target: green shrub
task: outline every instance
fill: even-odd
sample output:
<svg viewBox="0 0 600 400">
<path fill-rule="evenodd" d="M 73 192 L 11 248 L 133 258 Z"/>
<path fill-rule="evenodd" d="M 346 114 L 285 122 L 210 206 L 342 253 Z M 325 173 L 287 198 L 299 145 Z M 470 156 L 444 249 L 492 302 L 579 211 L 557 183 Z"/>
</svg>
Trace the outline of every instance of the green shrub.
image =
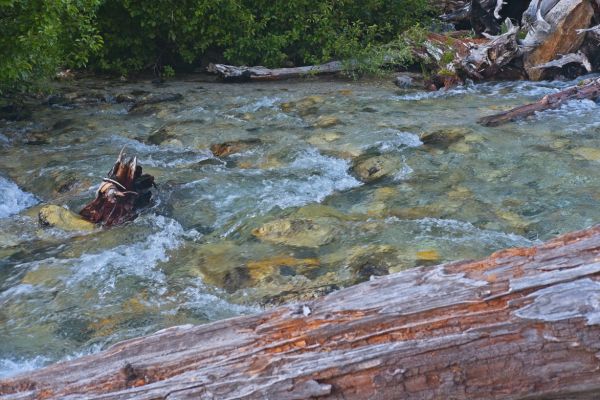
<svg viewBox="0 0 600 400">
<path fill-rule="evenodd" d="M 59 67 L 84 67 L 88 61 L 89 55 L 101 46 L 102 42 L 94 23 L 94 12 L 100 0 L 0 0 L 0 94 L 27 89 L 42 79 L 54 75 Z"/>
<path fill-rule="evenodd" d="M 340 0 L 298 0 L 294 1 L 266 0 L 156 0 L 149 2 L 126 0 L 105 0 L 98 12 L 99 28 L 104 39 L 104 48 L 94 64 L 101 69 L 124 73 L 152 68 L 161 70 L 164 64 L 179 68 L 196 65 L 207 58 L 220 58 L 225 62 L 235 64 L 280 66 L 284 63 L 309 64 L 326 61 L 336 58 L 356 58 L 376 45 L 392 40 L 409 27 L 431 15 L 429 0 L 364 0 L 360 1 Z"/>
<path fill-rule="evenodd" d="M 0 0 L 0 93 L 26 89 L 40 80 L 52 76 L 61 67 L 92 67 L 97 70 L 125 73 L 151 70 L 163 76 L 172 76 L 176 70 L 183 70 L 216 60 L 236 64 L 276 66 L 310 64 L 340 59 L 363 66 L 362 71 L 369 72 L 391 52 L 401 58 L 406 58 L 406 49 L 380 46 L 385 43 L 396 41 L 399 35 L 414 24 L 431 16 L 430 0 L 298 0 L 292 1 L 270 0 L 20 0 Z"/>
</svg>

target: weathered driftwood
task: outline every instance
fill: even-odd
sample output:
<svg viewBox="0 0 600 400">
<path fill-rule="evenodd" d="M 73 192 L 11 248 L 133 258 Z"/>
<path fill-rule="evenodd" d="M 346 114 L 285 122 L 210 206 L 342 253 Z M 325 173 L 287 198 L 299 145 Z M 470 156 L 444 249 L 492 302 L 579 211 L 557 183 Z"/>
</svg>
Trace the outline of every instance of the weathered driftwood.
<svg viewBox="0 0 600 400">
<path fill-rule="evenodd" d="M 568 101 L 573 100 L 590 99 L 594 100 L 600 97 L 600 79 L 593 79 L 584 81 L 579 85 L 568 88 L 557 93 L 547 95 L 538 102 L 533 103 L 517 107 L 508 111 L 493 115 L 481 118 L 478 122 L 485 126 L 496 126 L 528 117 L 533 115 L 537 112 L 558 108 Z"/>
<path fill-rule="evenodd" d="M 519 28 L 512 23 L 510 19 L 506 19 L 506 24 L 507 32 L 498 36 L 491 36 L 487 35 L 489 42 L 472 45 L 468 55 L 458 59 L 458 69 L 471 78 L 479 80 L 484 79 L 488 79 L 497 76 L 509 63 L 522 54 L 521 49 L 517 41 L 517 36 L 519 32 Z"/>
<path fill-rule="evenodd" d="M 577 30 L 589 28 L 594 12 L 590 0 L 543 0 L 541 1 L 533 1 L 524 16 L 524 21 L 532 24 L 523 42 L 526 49 L 523 60 L 525 69 L 532 80 L 540 80 L 546 77 L 543 70 L 536 67 L 556 59 L 560 55 L 575 53 L 580 49 L 585 39 L 585 35 L 578 34 Z M 538 2 L 535 22 L 531 22 L 534 4 Z"/>
<path fill-rule="evenodd" d="M 557 59 L 544 64 L 533 67 L 533 69 L 544 69 L 557 68 L 561 69 L 570 64 L 579 65 L 584 68 L 587 73 L 592 72 L 592 66 L 589 60 L 585 54 L 581 52 L 573 53 L 561 56 Z"/>
<path fill-rule="evenodd" d="M 148 336 L 119 343 L 100 353 L 55 365 L 0 382 L 0 393 L 7 399 L 307 399 L 311 398 L 328 399 L 598 399 L 600 395 L 600 226 L 563 236 L 537 247 L 500 251 L 481 261 L 452 263 L 433 267 L 422 267 L 383 277 L 339 291 L 309 303 L 278 307 L 257 315 L 240 317 L 200 326 L 173 327 Z"/>
<path fill-rule="evenodd" d="M 341 72 L 343 69 L 343 64 L 337 60 L 321 65 L 271 69 L 261 66 L 248 67 L 244 66 L 236 66 L 221 64 L 210 64 L 207 69 L 208 72 L 215 73 L 219 75 L 224 81 L 251 81 L 278 80 L 323 74 L 329 74 Z"/>
<path fill-rule="evenodd" d="M 137 157 L 130 158 L 127 162 L 123 149 L 113 167 L 98 189 L 95 199 L 84 207 L 80 212 L 81 216 L 89 221 L 109 226 L 123 223 L 135 219 L 139 208 L 146 206 L 150 202 L 151 196 L 150 187 L 155 186 L 154 177 L 148 174 L 142 174 L 142 167 L 137 164 Z"/>
</svg>

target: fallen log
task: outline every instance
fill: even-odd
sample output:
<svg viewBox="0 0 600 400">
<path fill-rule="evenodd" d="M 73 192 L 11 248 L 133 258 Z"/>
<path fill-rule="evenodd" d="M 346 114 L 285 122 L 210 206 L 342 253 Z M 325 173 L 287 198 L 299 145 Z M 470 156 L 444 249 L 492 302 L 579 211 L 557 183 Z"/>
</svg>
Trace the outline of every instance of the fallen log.
<svg viewBox="0 0 600 400">
<path fill-rule="evenodd" d="M 334 61 L 320 65 L 285 68 L 270 69 L 262 66 L 246 67 L 248 66 L 236 66 L 221 64 L 210 64 L 207 68 L 207 72 L 218 74 L 220 78 L 226 81 L 239 82 L 252 81 L 278 80 L 323 74 L 328 74 L 337 73 L 343 71 L 343 64 L 338 61 Z"/>
<path fill-rule="evenodd" d="M 142 173 L 142 168 L 137 162 L 137 157 L 130 158 L 127 162 L 123 149 L 120 153 L 116 162 L 98 189 L 94 200 L 88 204 L 80 211 L 80 215 L 88 221 L 108 226 L 120 224 L 135 219 L 137 215 L 137 210 L 148 205 L 152 195 L 149 189 L 155 185 L 153 176 Z"/>
<path fill-rule="evenodd" d="M 484 117 L 478 120 L 478 123 L 485 126 L 497 126 L 531 116 L 538 112 L 558 108 L 570 100 L 576 100 L 587 99 L 594 100 L 600 98 L 600 79 L 583 80 L 579 85 L 570 87 L 557 93 L 547 95 L 537 102 L 517 107 L 505 112 L 489 116 Z"/>
<path fill-rule="evenodd" d="M 309 303 L 281 306 L 256 315 L 234 318 L 205 325 L 172 327 L 148 336 L 119 343 L 100 353 L 57 364 L 0 382 L 0 394 L 6 399 L 307 399 L 311 398 L 334 399 L 597 399 L 600 395 L 600 263 L 598 257 L 600 246 L 600 226 L 569 234 L 536 247 L 500 251 L 481 261 L 452 263 L 431 267 L 421 267 L 379 278 L 339 291 Z"/>
</svg>

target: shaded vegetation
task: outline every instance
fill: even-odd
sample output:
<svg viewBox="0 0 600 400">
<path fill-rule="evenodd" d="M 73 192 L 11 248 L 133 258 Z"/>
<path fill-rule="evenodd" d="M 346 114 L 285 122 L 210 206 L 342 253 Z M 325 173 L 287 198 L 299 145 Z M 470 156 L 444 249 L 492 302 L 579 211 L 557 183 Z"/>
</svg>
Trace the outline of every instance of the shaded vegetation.
<svg viewBox="0 0 600 400">
<path fill-rule="evenodd" d="M 429 0 L 297 0 L 292 2 L 257 0 L 159 0 L 151 1 L 111 0 L 0 0 L 0 44 L 3 56 L 0 62 L 0 82 L 4 90 L 25 86 L 39 78 L 51 76 L 58 67 L 92 67 L 96 70 L 125 74 L 151 70 L 158 74 L 172 75 L 175 70 L 192 69 L 209 61 L 224 61 L 235 64 L 259 64 L 271 66 L 311 64 L 335 59 L 359 59 L 381 54 L 379 45 L 398 40 L 398 35 L 417 23 L 429 19 L 433 15 Z"/>
<path fill-rule="evenodd" d="M 81 68 L 87 65 L 90 54 L 100 49 L 102 43 L 102 39 L 95 24 L 95 11 L 101 0 L 0 0 L 0 93 L 26 89 L 37 83 L 41 79 L 53 75 L 58 67 L 65 66 Z"/>
</svg>

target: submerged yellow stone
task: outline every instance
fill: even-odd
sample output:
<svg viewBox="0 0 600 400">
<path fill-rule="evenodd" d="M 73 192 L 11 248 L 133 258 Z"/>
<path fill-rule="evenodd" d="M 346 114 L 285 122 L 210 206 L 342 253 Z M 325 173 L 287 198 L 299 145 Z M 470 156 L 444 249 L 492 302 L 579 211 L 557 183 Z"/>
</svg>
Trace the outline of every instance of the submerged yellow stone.
<svg viewBox="0 0 600 400">
<path fill-rule="evenodd" d="M 54 227 L 68 231 L 89 231 L 95 229 L 96 225 L 84 219 L 78 215 L 62 207 L 55 205 L 48 205 L 40 208 L 38 215 L 40 223 L 45 226 Z"/>
<path fill-rule="evenodd" d="M 440 260 L 440 256 L 438 252 L 434 249 L 427 249 L 429 250 L 424 250 L 416 252 L 416 259 L 420 261 L 436 261 Z"/>
<path fill-rule="evenodd" d="M 315 258 L 300 259 L 283 255 L 257 261 L 251 261 L 247 263 L 248 272 L 252 280 L 256 282 L 261 280 L 270 275 L 275 274 L 280 267 L 289 267 L 301 269 L 319 266 L 319 260 Z"/>
<path fill-rule="evenodd" d="M 315 121 L 315 126 L 319 128 L 328 128 L 337 125 L 341 123 L 340 119 L 334 116 L 321 116 Z"/>
<path fill-rule="evenodd" d="M 600 149 L 598 148 L 584 147 L 578 147 L 580 148 L 573 149 L 572 152 L 575 156 L 578 156 L 586 160 L 591 161 L 600 161 Z"/>
</svg>

